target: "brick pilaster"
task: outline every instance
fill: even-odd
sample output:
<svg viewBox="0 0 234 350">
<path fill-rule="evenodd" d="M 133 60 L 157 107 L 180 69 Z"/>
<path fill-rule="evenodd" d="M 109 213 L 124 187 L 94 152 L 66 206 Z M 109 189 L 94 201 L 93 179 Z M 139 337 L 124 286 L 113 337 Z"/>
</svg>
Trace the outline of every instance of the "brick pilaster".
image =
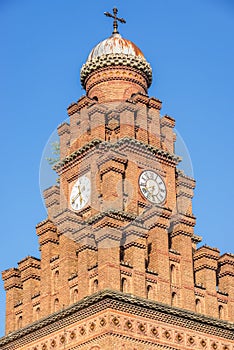
<svg viewBox="0 0 234 350">
<path fill-rule="evenodd" d="M 23 289 L 22 299 L 23 307 L 23 312 L 22 327 L 33 322 L 33 311 L 32 298 L 35 294 L 39 292 L 40 288 L 40 260 L 34 257 L 29 256 L 22 260 L 18 263 L 19 269 L 21 273 L 21 278 Z"/>
<path fill-rule="evenodd" d="M 50 314 L 51 310 L 51 303 L 52 285 L 53 283 L 52 278 L 52 274 L 50 265 L 51 259 L 52 259 L 58 256 L 58 246 L 59 240 L 58 242 L 57 227 L 53 224 L 51 220 L 47 219 L 36 226 L 36 229 L 39 240 L 41 255 L 41 277 L 40 298 L 41 302 L 40 303 L 40 313 L 42 317 Z"/>
<path fill-rule="evenodd" d="M 194 252 L 194 264 L 195 278 L 196 284 L 200 284 L 206 288 L 206 294 L 205 298 L 206 308 L 206 313 L 211 316 L 218 317 L 218 313 L 217 290 L 217 272 L 219 255 L 219 249 L 213 248 L 206 246 L 202 246 Z"/>
<path fill-rule="evenodd" d="M 98 290 L 105 289 L 120 290 L 120 242 L 122 237 L 122 233 L 120 229 L 110 227 L 106 226 L 107 227 L 100 227 L 96 229 L 95 236 L 97 242 L 98 248 Z"/>
<path fill-rule="evenodd" d="M 185 216 L 180 214 L 173 217 L 170 232 L 171 248 L 176 251 L 180 253 L 180 269 L 181 291 L 181 296 L 180 305 L 187 309 L 194 311 L 195 309 L 194 281 L 193 256 L 193 245 L 192 241 L 193 233 L 193 228 L 195 224 L 195 218 L 191 216 Z"/>
<path fill-rule="evenodd" d="M 153 271 L 158 274 L 158 301 L 165 303 L 170 303 L 170 294 L 169 259 L 169 254 L 168 249 L 169 245 L 168 236 L 168 229 L 170 222 L 171 211 L 165 208 L 159 207 L 154 207 L 146 212 L 142 217 L 146 226 L 149 228 L 148 239 L 147 243 L 148 245 L 147 249 L 148 251 L 148 264 L 147 269 Z"/>
</svg>

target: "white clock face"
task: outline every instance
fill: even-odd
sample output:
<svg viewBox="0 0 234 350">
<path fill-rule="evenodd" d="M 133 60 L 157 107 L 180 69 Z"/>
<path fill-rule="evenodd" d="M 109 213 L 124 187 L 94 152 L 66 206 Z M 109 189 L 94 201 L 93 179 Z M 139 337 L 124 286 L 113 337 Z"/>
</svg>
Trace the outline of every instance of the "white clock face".
<svg viewBox="0 0 234 350">
<path fill-rule="evenodd" d="M 146 199 L 152 203 L 156 204 L 160 204 L 164 202 L 166 198 L 166 187 L 164 182 L 160 176 L 155 172 L 150 170 L 147 170 L 142 172 L 139 178 L 139 185 L 141 192 Z"/>
<path fill-rule="evenodd" d="M 88 202 L 90 198 L 91 188 L 90 180 L 86 175 L 79 177 L 73 186 L 72 189 L 70 196 L 70 204 L 72 209 L 76 211 L 78 211 L 82 209 Z"/>
</svg>

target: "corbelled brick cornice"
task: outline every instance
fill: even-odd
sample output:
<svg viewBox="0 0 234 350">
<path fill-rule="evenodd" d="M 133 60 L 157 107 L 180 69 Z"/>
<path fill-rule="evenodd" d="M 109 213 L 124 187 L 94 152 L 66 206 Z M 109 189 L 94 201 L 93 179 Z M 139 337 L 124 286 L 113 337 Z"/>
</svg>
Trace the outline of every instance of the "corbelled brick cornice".
<svg viewBox="0 0 234 350">
<path fill-rule="evenodd" d="M 134 56 L 122 54 L 110 54 L 108 55 L 102 56 L 95 58 L 92 60 L 87 62 L 82 66 L 81 71 L 80 77 L 82 86 L 85 87 L 86 83 L 86 79 L 94 72 L 102 68 L 117 66 L 124 66 L 133 68 L 141 72 L 145 77 L 146 75 L 148 87 L 152 84 L 152 69 L 149 63 L 143 58 L 139 56 Z"/>
<path fill-rule="evenodd" d="M 122 147 L 127 147 L 131 149 L 136 149 L 137 147 L 139 153 L 146 152 L 150 152 L 159 159 L 169 164 L 173 164 L 174 165 L 178 164 L 182 159 L 174 154 L 173 154 L 161 149 L 151 145 L 146 144 L 140 141 L 128 137 L 124 137 L 114 144 L 109 143 L 105 141 L 99 139 L 95 139 L 91 141 L 84 146 L 79 149 L 63 159 L 54 165 L 53 169 L 59 173 L 61 173 L 66 167 L 71 165 L 71 162 L 75 161 L 85 154 L 85 153 L 91 149 L 98 148 L 103 151 L 114 149 L 115 150 Z"/>
<path fill-rule="evenodd" d="M 73 305 L 63 310 L 57 312 L 17 331 L 11 333 L 7 336 L 0 339 L 0 345 L 1 349 L 9 349 L 18 348 L 40 338 L 62 329 L 76 322 L 87 318 L 107 309 L 115 311 L 127 313 L 135 316 L 144 314 L 148 320 L 157 320 L 168 325 L 183 327 L 188 330 L 192 330 L 215 336 L 221 337 L 230 340 L 234 340 L 234 324 L 231 323 L 178 308 L 169 306 L 161 303 L 123 293 L 110 290 L 104 290 L 85 298 Z"/>
</svg>

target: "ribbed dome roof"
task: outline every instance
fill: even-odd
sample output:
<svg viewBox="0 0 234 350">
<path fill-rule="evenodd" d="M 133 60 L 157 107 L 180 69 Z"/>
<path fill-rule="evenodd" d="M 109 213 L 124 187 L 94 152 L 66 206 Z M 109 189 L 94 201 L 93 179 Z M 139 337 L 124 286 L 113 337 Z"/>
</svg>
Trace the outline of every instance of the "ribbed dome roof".
<svg viewBox="0 0 234 350">
<path fill-rule="evenodd" d="M 82 86 L 86 89 L 86 83 L 88 78 L 94 73 L 100 71 L 98 70 L 107 69 L 111 67 L 119 67 L 129 69 L 133 69 L 136 73 L 140 73 L 146 81 L 147 88 L 151 85 L 152 79 L 152 70 L 150 64 L 146 60 L 141 50 L 133 43 L 129 40 L 122 38 L 120 34 L 115 33 L 108 38 L 102 41 L 95 46 L 90 53 L 86 62 L 81 69 L 80 77 Z M 106 79 L 106 75 L 102 75 L 102 79 Z M 132 75 L 128 79 L 134 79 Z M 116 79 L 120 79 L 119 75 Z M 124 76 L 126 80 L 126 75 L 124 75 Z M 140 81 L 140 86 L 142 83 Z"/>
<path fill-rule="evenodd" d="M 95 46 L 90 53 L 88 57 L 87 62 L 95 59 L 104 55 L 115 54 L 123 54 L 138 57 L 144 58 L 144 56 L 141 50 L 132 42 L 126 39 L 122 38 L 120 34 L 113 34 L 112 36 L 106 39 Z"/>
</svg>

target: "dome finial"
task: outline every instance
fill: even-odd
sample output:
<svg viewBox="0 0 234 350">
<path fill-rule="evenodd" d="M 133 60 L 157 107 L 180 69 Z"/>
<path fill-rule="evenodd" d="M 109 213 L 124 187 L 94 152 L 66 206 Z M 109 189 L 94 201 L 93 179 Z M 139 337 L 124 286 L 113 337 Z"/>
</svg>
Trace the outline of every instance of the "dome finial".
<svg viewBox="0 0 234 350">
<path fill-rule="evenodd" d="M 117 16 L 118 10 L 119 9 L 115 8 L 113 10 L 113 16 L 112 14 L 108 12 L 104 12 L 105 15 L 114 19 L 113 25 L 113 29 L 114 29 L 112 34 L 119 34 L 118 29 L 118 20 L 121 23 L 126 23 L 125 19 L 121 18 L 118 18 Z"/>
</svg>

